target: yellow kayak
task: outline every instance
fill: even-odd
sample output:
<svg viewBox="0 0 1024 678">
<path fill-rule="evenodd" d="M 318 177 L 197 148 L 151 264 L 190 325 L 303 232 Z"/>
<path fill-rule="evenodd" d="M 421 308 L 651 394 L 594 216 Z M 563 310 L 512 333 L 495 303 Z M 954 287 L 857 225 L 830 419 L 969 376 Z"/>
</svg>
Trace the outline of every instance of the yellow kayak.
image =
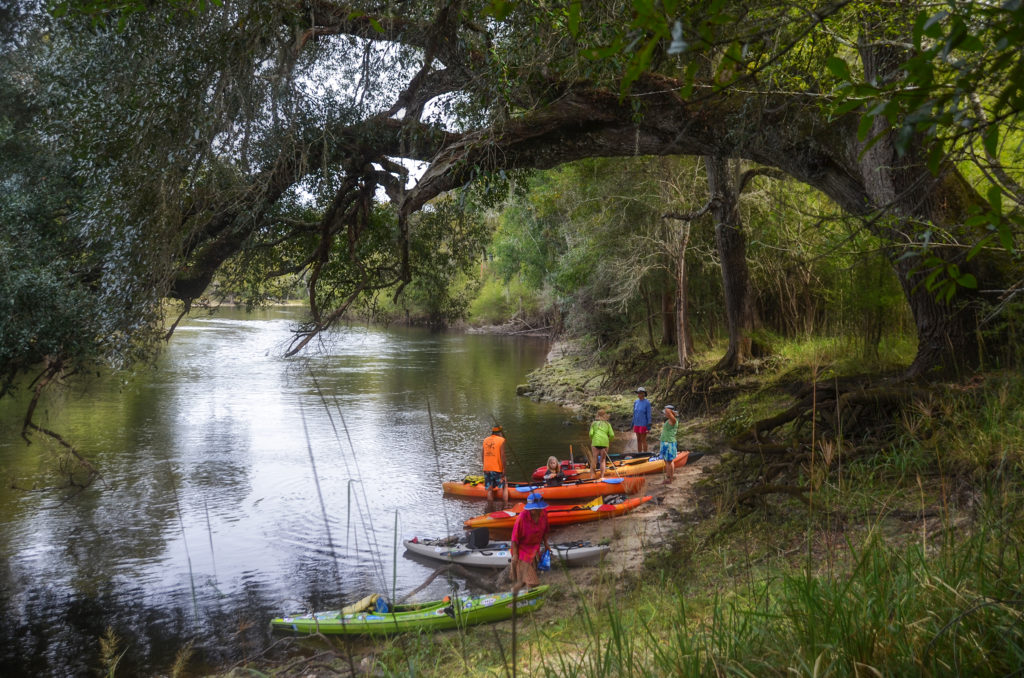
<svg viewBox="0 0 1024 678">
<path fill-rule="evenodd" d="M 642 475 L 663 472 L 665 468 L 665 461 L 659 458 L 649 457 L 640 457 L 635 459 L 611 462 L 606 465 L 605 477 L 621 477 Z M 673 467 L 678 468 L 684 466 L 690 458 L 690 451 L 679 451 L 673 461 Z M 573 478 L 585 479 L 600 476 L 600 472 L 594 473 L 588 470 L 582 470 Z"/>
</svg>

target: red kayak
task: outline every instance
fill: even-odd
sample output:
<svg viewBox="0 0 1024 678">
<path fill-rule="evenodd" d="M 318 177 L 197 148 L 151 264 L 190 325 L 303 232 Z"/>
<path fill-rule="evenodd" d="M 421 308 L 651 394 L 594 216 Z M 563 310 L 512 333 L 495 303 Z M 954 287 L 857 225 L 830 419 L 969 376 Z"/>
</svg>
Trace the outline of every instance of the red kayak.
<svg viewBox="0 0 1024 678">
<path fill-rule="evenodd" d="M 592 521 L 622 515 L 646 502 L 652 500 L 651 496 L 628 498 L 620 503 L 612 504 L 598 504 L 594 506 L 573 506 L 569 507 L 549 506 L 546 510 L 550 526 L 571 524 Z M 487 527 L 495 529 L 509 529 L 513 527 L 516 516 L 524 509 L 524 505 L 518 504 L 511 509 L 487 514 L 468 519 L 464 522 L 465 528 Z"/>
<path fill-rule="evenodd" d="M 573 478 L 579 470 L 590 469 L 587 463 L 574 463 L 569 460 L 562 460 L 560 463 L 560 470 L 566 478 Z M 542 480 L 548 470 L 547 466 L 541 466 L 534 471 L 531 476 L 533 480 Z"/>
</svg>

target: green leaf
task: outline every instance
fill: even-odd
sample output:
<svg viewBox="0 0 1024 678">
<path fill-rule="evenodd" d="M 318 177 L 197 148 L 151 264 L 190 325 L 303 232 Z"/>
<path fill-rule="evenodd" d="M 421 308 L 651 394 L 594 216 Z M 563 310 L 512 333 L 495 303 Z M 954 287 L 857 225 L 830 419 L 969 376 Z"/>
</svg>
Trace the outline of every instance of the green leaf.
<svg viewBox="0 0 1024 678">
<path fill-rule="evenodd" d="M 997 155 L 999 138 L 999 128 L 993 125 L 984 133 L 982 138 L 984 147 L 986 151 L 990 156 L 994 157 Z"/>
<path fill-rule="evenodd" d="M 979 240 L 971 248 L 966 256 L 966 261 L 971 261 L 987 244 L 992 239 L 992 235 L 987 235 Z"/>
<path fill-rule="evenodd" d="M 962 287 L 969 289 L 977 289 L 977 278 L 972 274 L 968 273 L 959 277 L 956 282 Z"/>
<path fill-rule="evenodd" d="M 948 12 L 944 10 L 929 18 L 922 27 L 923 34 L 931 38 L 936 39 L 943 36 L 942 26 L 941 22 L 950 15 Z"/>
<path fill-rule="evenodd" d="M 850 72 L 849 67 L 845 60 L 838 57 L 833 56 L 826 59 L 826 68 L 836 77 L 843 80 L 850 80 Z"/>
<path fill-rule="evenodd" d="M 485 9 L 483 13 L 487 16 L 491 16 L 497 20 L 503 20 L 512 11 L 514 3 L 507 0 L 493 0 Z"/>
<path fill-rule="evenodd" d="M 570 3 L 568 21 L 568 30 L 573 37 L 577 37 L 579 30 L 580 19 L 581 1 L 577 0 Z"/>
<path fill-rule="evenodd" d="M 990 186 L 987 192 L 987 198 L 992 210 L 995 215 L 1002 215 L 1002 192 L 998 186 Z"/>
<path fill-rule="evenodd" d="M 915 20 L 912 34 L 913 43 L 916 49 L 920 52 L 922 39 L 924 32 L 924 27 L 929 18 L 926 12 L 919 12 Z"/>
<path fill-rule="evenodd" d="M 958 44 L 958 48 L 965 51 L 978 51 L 983 50 L 984 46 L 980 39 L 974 35 L 966 34 L 961 42 Z"/>
<path fill-rule="evenodd" d="M 628 90 L 631 84 L 637 80 L 647 68 L 651 61 L 651 56 L 659 41 L 659 37 L 656 35 L 650 38 L 641 50 L 634 55 L 629 64 L 622 83 L 622 93 L 625 94 Z"/>
<path fill-rule="evenodd" d="M 858 127 L 857 137 L 859 141 L 865 141 L 870 133 L 875 118 L 869 113 L 862 115 Z"/>
<path fill-rule="evenodd" d="M 682 90 L 679 92 L 679 96 L 683 99 L 687 99 L 692 95 L 699 65 L 698 61 L 694 60 L 688 64 L 684 81 L 686 83 Z"/>
<path fill-rule="evenodd" d="M 946 156 L 942 143 L 934 142 L 928 151 L 927 164 L 929 170 L 933 175 L 937 175 L 941 165 Z"/>
<path fill-rule="evenodd" d="M 854 111 L 862 106 L 862 101 L 854 99 L 850 99 L 845 101 L 841 104 L 835 107 L 833 111 L 833 116 L 838 117 Z"/>
<path fill-rule="evenodd" d="M 998 227 L 998 236 L 1001 244 L 1006 251 L 1012 254 L 1015 253 L 1015 249 L 1013 239 L 1013 235 L 1008 224 L 1004 222 Z"/>
<path fill-rule="evenodd" d="M 587 57 L 596 60 L 600 60 L 609 58 L 621 52 L 623 48 L 621 40 L 617 40 L 613 43 L 602 47 L 586 50 L 584 53 Z"/>
</svg>

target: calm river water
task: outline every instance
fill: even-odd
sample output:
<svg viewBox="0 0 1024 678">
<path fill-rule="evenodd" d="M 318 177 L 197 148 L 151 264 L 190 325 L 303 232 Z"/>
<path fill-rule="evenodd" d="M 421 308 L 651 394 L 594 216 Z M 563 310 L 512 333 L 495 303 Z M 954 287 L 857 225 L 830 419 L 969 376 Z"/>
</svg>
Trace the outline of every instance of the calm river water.
<svg viewBox="0 0 1024 678">
<path fill-rule="evenodd" d="M 335 606 L 375 591 L 410 593 L 434 571 L 429 564 L 395 552 L 396 519 L 398 537 L 460 532 L 462 519 L 484 512 L 482 503 L 441 497 L 440 481 L 479 471 L 480 444 L 495 419 L 505 426 L 512 452 L 510 478 L 525 477 L 550 454 L 565 455 L 571 442 L 578 448 L 587 434 L 564 409 L 515 396 L 515 386 L 544 361 L 547 343 L 537 339 L 355 327 L 334 332 L 310 355 L 285 360 L 281 353 L 300 310 L 276 309 L 247 314 L 228 310 L 180 326 L 157 367 L 127 377 L 101 378 L 49 398 L 39 408 L 36 420 L 74 442 L 102 471 L 104 479 L 80 493 L 14 490 L 53 483 L 53 449 L 39 436 L 27 447 L 18 435 L 25 402 L 4 402 L 0 407 L 0 586 L 0 675 L 96 675 L 100 635 L 110 626 L 126 650 L 117 675 L 168 673 L 178 649 L 194 639 L 198 664 L 213 664 L 249 657 L 272 642 L 267 620 L 280 612 Z M 441 576 L 416 599 L 444 596 L 449 586 Z"/>
</svg>

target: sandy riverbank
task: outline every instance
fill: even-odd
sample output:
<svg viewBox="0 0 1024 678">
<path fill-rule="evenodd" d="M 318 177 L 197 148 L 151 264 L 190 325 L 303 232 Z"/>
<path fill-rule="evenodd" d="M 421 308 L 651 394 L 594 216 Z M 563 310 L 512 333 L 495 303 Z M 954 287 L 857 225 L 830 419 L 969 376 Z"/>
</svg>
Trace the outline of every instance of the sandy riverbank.
<svg viewBox="0 0 1024 678">
<path fill-rule="evenodd" d="M 551 535 L 552 541 L 588 540 L 595 543 L 603 543 L 606 539 L 612 548 L 598 566 L 553 571 L 544 576 L 543 583 L 562 584 L 570 580 L 573 585 L 589 585 L 610 576 L 617 580 L 631 573 L 638 573 L 648 555 L 666 547 L 681 524 L 694 520 L 698 507 L 694 485 L 719 462 L 717 457 L 704 456 L 692 463 L 676 469 L 673 483 L 663 484 L 664 474 L 645 475 L 647 481 L 642 494 L 653 496 L 652 500 L 631 512 L 612 519 L 554 529 Z"/>
<path fill-rule="evenodd" d="M 624 576 L 639 572 L 647 556 L 666 547 L 681 525 L 696 520 L 697 504 L 696 483 L 720 462 L 718 455 L 706 454 L 693 463 L 676 470 L 674 481 L 668 485 L 663 484 L 664 474 L 647 475 L 643 494 L 652 496 L 653 500 L 623 516 L 604 521 L 555 528 L 550 538 L 555 541 L 589 540 L 594 543 L 608 542 L 611 546 L 609 553 L 599 566 L 556 571 L 544 575 L 543 582 L 586 586 L 611 579 L 621 581 Z M 552 343 L 544 366 L 530 374 L 527 388 L 523 389 L 522 396 L 556 403 L 575 411 L 580 419 L 587 420 L 600 406 L 608 410 L 616 433 L 611 449 L 613 453 L 636 452 L 636 437 L 629 429 L 634 393 L 602 393 L 603 372 L 595 366 L 588 352 L 576 342 L 558 340 Z M 678 440 L 680 449 L 709 452 L 713 446 L 706 419 L 684 419 L 680 421 Z M 656 412 L 654 429 L 649 437 L 649 446 L 652 450 L 657 443 L 662 418 Z"/>
</svg>

